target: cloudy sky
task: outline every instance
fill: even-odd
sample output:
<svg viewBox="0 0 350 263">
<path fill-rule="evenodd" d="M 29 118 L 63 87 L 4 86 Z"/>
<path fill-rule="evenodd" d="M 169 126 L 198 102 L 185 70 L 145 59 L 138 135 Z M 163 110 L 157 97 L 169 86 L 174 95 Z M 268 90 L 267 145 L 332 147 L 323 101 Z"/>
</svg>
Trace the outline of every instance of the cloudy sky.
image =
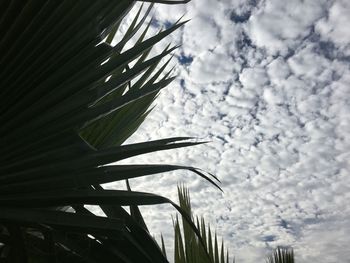
<svg viewBox="0 0 350 263">
<path fill-rule="evenodd" d="M 269 250 L 279 245 L 291 246 L 295 249 L 297 262 L 322 262 L 331 263 L 350 261 L 350 160 L 350 0 L 292 0 L 288 1 L 274 0 L 192 0 L 190 4 L 178 6 L 156 5 L 154 12 L 153 30 L 176 21 L 183 14 L 192 20 L 167 40 L 183 45 L 176 53 L 177 79 L 159 97 L 154 111 L 129 142 L 177 136 L 194 136 L 211 142 L 204 145 L 141 157 L 138 161 L 158 163 L 186 164 L 196 166 L 217 175 L 222 182 L 223 194 L 206 182 L 194 175 L 186 172 L 169 173 L 131 181 L 133 190 L 149 191 L 161 194 L 176 200 L 176 184 L 183 181 L 190 189 L 194 213 L 205 217 L 229 247 L 230 254 L 234 254 L 238 262 L 260 262 Z M 142 208 L 153 233 L 157 238 L 163 232 L 170 252 L 172 245 L 172 225 L 171 216 L 176 213 L 169 205 Z"/>
</svg>

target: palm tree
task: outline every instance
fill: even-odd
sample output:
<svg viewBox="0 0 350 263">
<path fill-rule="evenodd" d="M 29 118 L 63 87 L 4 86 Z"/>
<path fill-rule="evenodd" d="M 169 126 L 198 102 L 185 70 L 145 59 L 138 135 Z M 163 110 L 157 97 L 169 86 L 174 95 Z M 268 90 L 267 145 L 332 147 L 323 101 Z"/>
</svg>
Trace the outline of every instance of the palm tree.
<svg viewBox="0 0 350 263">
<path fill-rule="evenodd" d="M 273 251 L 270 256 L 269 255 L 266 261 L 268 263 L 294 263 L 294 252 L 292 248 L 279 247 Z"/>
<path fill-rule="evenodd" d="M 213 236 L 209 223 L 207 227 L 206 231 L 206 225 L 203 217 L 200 218 L 196 217 L 196 223 L 197 227 L 200 232 L 201 240 L 197 237 L 195 233 L 188 223 L 186 218 L 182 218 L 182 228 L 179 219 L 176 215 L 174 222 L 174 263 L 230 263 L 228 250 L 225 251 L 224 243 L 222 240 L 220 250 L 216 232 Z M 266 259 L 266 263 L 294 263 L 294 252 L 292 248 L 282 247 L 277 247 Z M 191 202 L 189 190 L 184 186 L 178 186 L 178 197 L 180 206 L 193 220 L 193 215 L 191 207 Z M 162 250 L 164 255 L 166 255 L 166 251 L 163 237 L 161 237 Z M 233 263 L 236 261 L 233 258 Z"/>
<path fill-rule="evenodd" d="M 209 176 L 191 167 L 168 165 L 104 165 L 142 154 L 196 145 L 186 137 L 177 137 L 126 145 L 121 145 L 140 125 L 149 112 L 149 107 L 161 89 L 167 86 L 174 78 L 170 71 L 164 72 L 168 62 L 162 63 L 162 59 L 177 48 L 168 46 L 159 54 L 149 57 L 150 51 L 154 45 L 185 23 L 179 21 L 169 28 L 147 39 L 146 34 L 151 22 L 143 27 L 152 4 L 141 17 L 142 6 L 126 32 L 116 45 L 110 45 L 119 26 L 135 2 L 130 0 L 87 0 L 79 1 L 61 0 L 5 0 L 0 2 L 0 96 L 0 262 L 9 262 L 167 262 L 159 247 L 148 232 L 136 205 L 147 205 L 170 203 L 179 211 L 199 237 L 199 232 L 183 209 L 164 197 L 142 192 L 104 189 L 101 184 L 182 169 L 191 170 L 217 186 Z M 95 205 L 101 208 L 105 216 L 97 215 L 86 209 L 84 205 Z M 140 35 L 131 49 L 124 48 L 140 29 Z M 147 2 L 158 2 L 172 4 L 187 2 L 174 0 L 147 0 Z M 122 206 L 131 206 L 130 214 Z"/>
<path fill-rule="evenodd" d="M 195 219 L 197 228 L 200 232 L 200 239 L 196 234 L 193 229 L 188 223 L 186 218 L 182 217 L 182 228 L 179 219 L 176 215 L 174 222 L 174 263 L 230 263 L 229 252 L 225 250 L 224 242 L 222 240 L 220 248 L 216 232 L 213 236 L 209 223 L 207 226 L 203 217 Z M 187 213 L 187 215 L 193 219 L 193 215 L 191 207 L 191 203 L 189 191 L 185 186 L 178 186 L 178 195 L 180 207 Z M 163 237 L 162 240 L 162 252 L 166 255 Z M 236 262 L 233 258 L 232 263 Z"/>
</svg>

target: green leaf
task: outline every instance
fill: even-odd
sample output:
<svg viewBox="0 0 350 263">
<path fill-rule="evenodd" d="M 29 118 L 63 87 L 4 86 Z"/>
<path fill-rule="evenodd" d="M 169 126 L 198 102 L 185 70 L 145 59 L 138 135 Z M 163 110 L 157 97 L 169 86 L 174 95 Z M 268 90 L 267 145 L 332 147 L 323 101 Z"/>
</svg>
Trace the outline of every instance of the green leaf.
<svg viewBox="0 0 350 263">
<path fill-rule="evenodd" d="M 294 263 L 294 252 L 292 248 L 278 247 L 267 257 L 266 262 L 269 263 Z"/>
<path fill-rule="evenodd" d="M 112 232 L 119 235 L 124 231 L 124 225 L 121 220 L 101 217 L 80 215 L 73 213 L 49 210 L 21 208 L 10 208 L 1 206 L 0 220 L 13 222 L 29 226 L 38 223 L 44 224 L 64 230 L 74 231 L 86 233 L 98 233 L 107 234 Z"/>
<path fill-rule="evenodd" d="M 47 1 L 42 0 L 32 1 L 5 0 L 0 3 L 0 27 L 2 34 L 0 41 L 0 190 L 0 238 L 11 252 L 2 257 L 5 261 L 17 262 L 46 260 L 52 262 L 81 262 L 160 263 L 167 262 L 160 248 L 148 232 L 138 206 L 165 203 L 170 203 L 178 210 L 195 236 L 200 240 L 200 233 L 189 215 L 180 207 L 164 197 L 147 193 L 116 190 L 104 190 L 99 184 L 182 169 L 190 170 L 218 187 L 217 178 L 192 167 L 169 165 L 106 165 L 111 163 L 142 154 L 200 144 L 180 137 L 121 146 L 124 141 L 141 125 L 159 91 L 171 83 L 174 78 L 166 68 L 171 58 L 162 64 L 162 60 L 176 48 L 168 46 L 161 52 L 152 56 L 150 52 L 155 45 L 185 23 L 178 21 L 171 27 L 148 38 L 146 34 L 152 22 L 145 22 L 153 5 L 148 5 L 143 15 L 140 7 L 125 34 L 111 46 L 122 20 L 129 12 L 136 1 L 125 0 Z M 98 216 L 85 208 L 87 204 L 99 206 L 107 217 Z M 131 215 L 123 209 L 124 205 L 131 206 Z M 195 252 L 188 256 L 193 258 L 199 253 Z M 24 257 L 16 259 L 16 254 Z"/>
<path fill-rule="evenodd" d="M 139 206 L 134 205 L 130 205 L 130 213 L 132 218 L 142 227 L 148 232 L 148 229 L 145 222 L 143 217 L 138 207 Z M 126 181 L 128 191 L 131 192 L 131 188 L 128 179 Z"/>
</svg>

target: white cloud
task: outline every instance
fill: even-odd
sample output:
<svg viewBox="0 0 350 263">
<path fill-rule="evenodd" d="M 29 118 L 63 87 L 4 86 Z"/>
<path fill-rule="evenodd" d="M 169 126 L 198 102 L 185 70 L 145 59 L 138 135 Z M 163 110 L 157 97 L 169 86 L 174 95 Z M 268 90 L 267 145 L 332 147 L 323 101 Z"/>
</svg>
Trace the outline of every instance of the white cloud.
<svg viewBox="0 0 350 263">
<path fill-rule="evenodd" d="M 303 1 L 301 0 L 287 1 L 270 0 L 262 3 L 256 10 L 250 20 L 248 27 L 251 37 L 256 45 L 263 47 L 273 54 L 278 54 L 278 53 L 286 55 L 288 53 L 288 49 L 295 49 L 298 44 L 310 33 L 312 24 L 324 14 L 326 5 L 324 1 Z"/>
<path fill-rule="evenodd" d="M 329 10 L 328 15 L 319 20 L 316 26 L 316 30 L 320 33 L 322 38 L 326 41 L 330 41 L 335 43 L 342 52 L 343 50 L 348 57 L 350 54 L 350 47 L 349 43 L 350 35 L 350 31 L 348 30 L 348 26 L 350 22 L 350 16 L 348 15 L 350 11 L 350 2 L 346 0 L 340 1 L 335 1 Z"/>
<path fill-rule="evenodd" d="M 344 26 L 349 19 L 346 11 L 349 7 L 347 1 L 222 1 L 195 1 L 183 6 L 158 6 L 155 15 L 161 23 L 175 20 L 184 12 L 193 20 L 172 38 L 184 41 L 179 53 L 192 57 L 194 61 L 178 67 L 179 78 L 158 97 L 156 108 L 130 142 L 174 136 L 195 136 L 212 142 L 205 145 L 139 157 L 139 161 L 154 163 L 177 163 L 197 166 L 216 174 L 222 181 L 223 195 L 195 175 L 185 172 L 179 172 L 132 180 L 132 185 L 135 190 L 153 191 L 176 200 L 176 182 L 185 181 L 190 188 L 195 213 L 204 216 L 225 240 L 238 262 L 254 262 L 261 259 L 271 248 L 280 245 L 290 245 L 296 248 L 296 260 L 301 263 L 310 261 L 339 262 L 349 259 L 350 226 L 348 205 L 350 185 L 350 100 L 350 65 L 346 56 L 349 45 L 349 38 Z M 154 235 L 164 232 L 168 247 L 172 247 L 170 214 L 175 212 L 167 206 L 143 209 Z M 324 47 L 324 41 L 334 44 Z"/>
</svg>

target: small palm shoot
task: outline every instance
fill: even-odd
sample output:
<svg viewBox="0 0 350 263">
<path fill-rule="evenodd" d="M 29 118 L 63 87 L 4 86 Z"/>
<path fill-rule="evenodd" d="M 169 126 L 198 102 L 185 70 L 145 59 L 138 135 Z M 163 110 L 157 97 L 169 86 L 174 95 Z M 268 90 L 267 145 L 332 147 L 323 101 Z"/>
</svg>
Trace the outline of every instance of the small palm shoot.
<svg viewBox="0 0 350 263">
<path fill-rule="evenodd" d="M 278 248 L 274 250 L 268 258 L 267 257 L 266 263 L 294 263 L 294 252 L 292 248 L 288 248 L 278 247 Z"/>
<path fill-rule="evenodd" d="M 182 220 L 182 226 L 181 228 L 179 219 L 177 215 L 174 221 L 174 232 L 175 236 L 174 247 L 174 263 L 228 263 L 230 262 L 228 250 L 226 253 L 223 240 L 220 247 L 216 232 L 213 236 L 209 223 L 207 228 L 203 217 L 199 218 L 197 215 L 195 222 L 200 233 L 201 241 L 196 235 L 184 217 Z M 178 195 L 180 206 L 193 220 L 194 218 L 192 213 L 189 190 L 183 186 L 178 188 Z M 164 247 L 164 243 L 162 239 L 162 247 Z M 236 262 L 233 258 L 232 263 Z M 163 253 L 165 253 L 165 249 L 163 249 Z"/>
</svg>

